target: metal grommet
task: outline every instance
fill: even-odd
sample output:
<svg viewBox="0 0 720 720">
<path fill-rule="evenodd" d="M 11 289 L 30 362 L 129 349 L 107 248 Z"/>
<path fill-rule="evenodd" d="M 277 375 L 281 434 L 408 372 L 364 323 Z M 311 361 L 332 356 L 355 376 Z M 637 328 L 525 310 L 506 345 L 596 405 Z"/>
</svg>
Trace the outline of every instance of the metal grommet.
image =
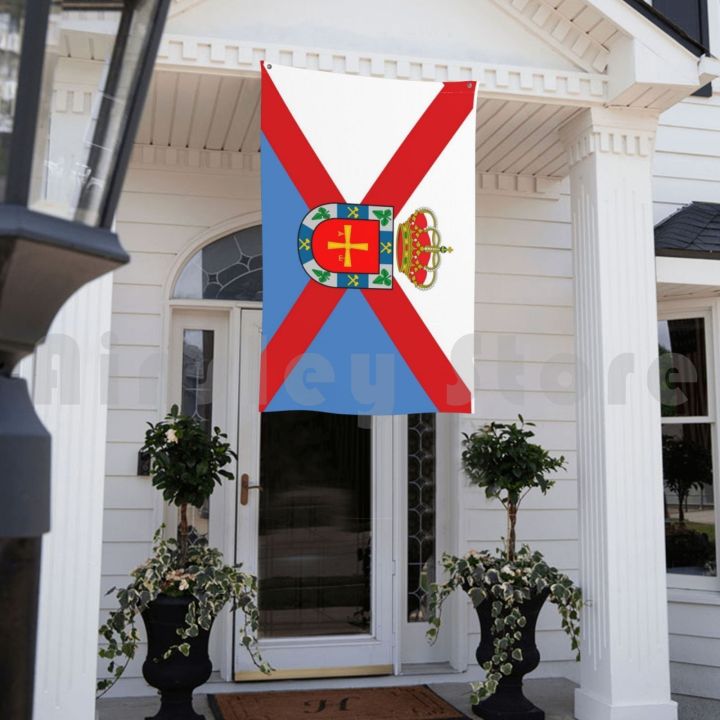
<svg viewBox="0 0 720 720">
<path fill-rule="evenodd" d="M 272 69 L 272 64 L 267 64 L 266 67 L 268 69 Z"/>
<path fill-rule="evenodd" d="M 467 87 L 470 88 L 472 87 L 472 82 L 467 82 Z"/>
</svg>

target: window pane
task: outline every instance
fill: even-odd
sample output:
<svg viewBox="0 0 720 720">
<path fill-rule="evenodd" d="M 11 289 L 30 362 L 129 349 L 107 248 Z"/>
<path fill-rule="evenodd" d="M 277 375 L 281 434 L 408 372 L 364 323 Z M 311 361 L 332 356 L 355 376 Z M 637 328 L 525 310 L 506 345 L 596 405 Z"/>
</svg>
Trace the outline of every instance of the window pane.
<svg viewBox="0 0 720 720">
<path fill-rule="evenodd" d="M 94 226 L 99 222 L 102 203 L 119 146 L 118 141 L 125 129 L 131 105 L 129 101 L 135 87 L 138 68 L 156 12 L 158 0 L 137 0 L 130 5 L 134 11 L 121 20 L 121 12 L 107 8 L 111 3 L 85 3 L 86 9 L 78 11 L 73 3 L 62 0 L 52 0 L 46 42 L 42 98 L 47 104 L 40 113 L 34 153 L 34 164 L 29 207 L 41 212 Z M 114 53 L 120 53 L 121 62 L 109 67 Z"/>
<path fill-rule="evenodd" d="M 428 620 L 428 593 L 430 584 L 435 582 L 435 498 L 436 476 L 436 416 L 432 414 L 413 414 L 408 416 L 408 520 L 407 595 L 407 614 L 408 622 L 421 622 Z"/>
<path fill-rule="evenodd" d="M 658 326 L 660 381 L 662 416 L 671 417 L 708 416 L 708 406 L 705 326 L 703 318 L 661 320 Z"/>
<path fill-rule="evenodd" d="M 186 329 L 183 333 L 182 386 L 181 412 L 193 418 L 202 424 L 209 434 L 212 428 L 212 400 L 213 384 L 214 332 L 209 330 Z M 200 508 L 189 508 L 188 519 L 191 529 L 191 539 L 199 537 L 207 537 L 209 527 L 209 500 Z"/>
<path fill-rule="evenodd" d="M 711 437 L 712 424 L 663 424 L 663 464 L 667 566 L 669 572 L 696 575 L 716 575 L 714 494 L 713 489 L 713 467 Z"/>
<path fill-rule="evenodd" d="M 259 225 L 232 234 L 214 242 L 203 248 L 191 258 L 178 279 L 173 294 L 176 298 L 239 300 L 262 301 L 262 270 L 261 229 Z"/>
<path fill-rule="evenodd" d="M 260 634 L 264 638 L 364 634 L 371 632 L 371 550 L 372 532 L 371 509 L 371 418 L 314 412 L 263 412 L 261 420 L 261 440 L 258 574 L 259 582 Z"/>
<path fill-rule="evenodd" d="M 4 201 L 5 193 L 8 158 L 14 120 L 22 29 L 23 29 L 24 4 L 7 0 L 1 0 L 0 5 L 0 201 Z"/>
</svg>

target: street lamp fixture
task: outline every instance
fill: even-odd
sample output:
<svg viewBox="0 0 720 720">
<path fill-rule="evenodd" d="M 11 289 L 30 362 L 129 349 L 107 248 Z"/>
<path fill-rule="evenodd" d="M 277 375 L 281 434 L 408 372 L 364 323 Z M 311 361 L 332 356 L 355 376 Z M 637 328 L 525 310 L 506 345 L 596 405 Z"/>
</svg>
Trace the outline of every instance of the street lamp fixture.
<svg viewBox="0 0 720 720">
<path fill-rule="evenodd" d="M 41 538 L 50 526 L 50 439 L 34 411 L 25 381 L 11 376 L 16 364 L 42 341 L 62 304 L 83 285 L 128 261 L 128 257 L 111 227 L 147 92 L 170 0 L 0 0 L 0 648 L 0 718 L 31 719 Z"/>
</svg>

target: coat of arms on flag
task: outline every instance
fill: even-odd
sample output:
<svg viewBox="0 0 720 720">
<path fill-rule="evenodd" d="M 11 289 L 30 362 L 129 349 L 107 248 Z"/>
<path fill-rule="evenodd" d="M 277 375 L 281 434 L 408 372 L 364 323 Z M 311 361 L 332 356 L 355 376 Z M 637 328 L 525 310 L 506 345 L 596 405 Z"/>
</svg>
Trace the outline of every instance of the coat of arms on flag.
<svg viewBox="0 0 720 720">
<path fill-rule="evenodd" d="M 269 65 L 262 68 L 261 131 L 263 239 L 263 345 L 260 403 L 262 411 L 309 410 L 355 414 L 400 414 L 426 412 L 471 412 L 473 399 L 473 335 L 475 263 L 475 82 L 427 82 L 367 78 Z"/>
</svg>

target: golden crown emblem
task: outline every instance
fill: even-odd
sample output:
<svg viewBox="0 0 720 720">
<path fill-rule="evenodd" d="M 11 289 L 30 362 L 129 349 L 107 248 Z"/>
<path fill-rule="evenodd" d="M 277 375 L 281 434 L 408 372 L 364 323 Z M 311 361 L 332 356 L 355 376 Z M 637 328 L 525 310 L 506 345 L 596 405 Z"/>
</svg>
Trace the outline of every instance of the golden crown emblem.
<svg viewBox="0 0 720 720">
<path fill-rule="evenodd" d="M 397 251 L 399 268 L 418 289 L 425 290 L 429 289 L 435 285 L 442 255 L 453 252 L 453 248 L 441 244 L 441 236 L 437 226 L 437 219 L 433 211 L 428 208 L 418 208 L 412 214 L 408 220 L 399 224 L 397 234 Z"/>
</svg>

